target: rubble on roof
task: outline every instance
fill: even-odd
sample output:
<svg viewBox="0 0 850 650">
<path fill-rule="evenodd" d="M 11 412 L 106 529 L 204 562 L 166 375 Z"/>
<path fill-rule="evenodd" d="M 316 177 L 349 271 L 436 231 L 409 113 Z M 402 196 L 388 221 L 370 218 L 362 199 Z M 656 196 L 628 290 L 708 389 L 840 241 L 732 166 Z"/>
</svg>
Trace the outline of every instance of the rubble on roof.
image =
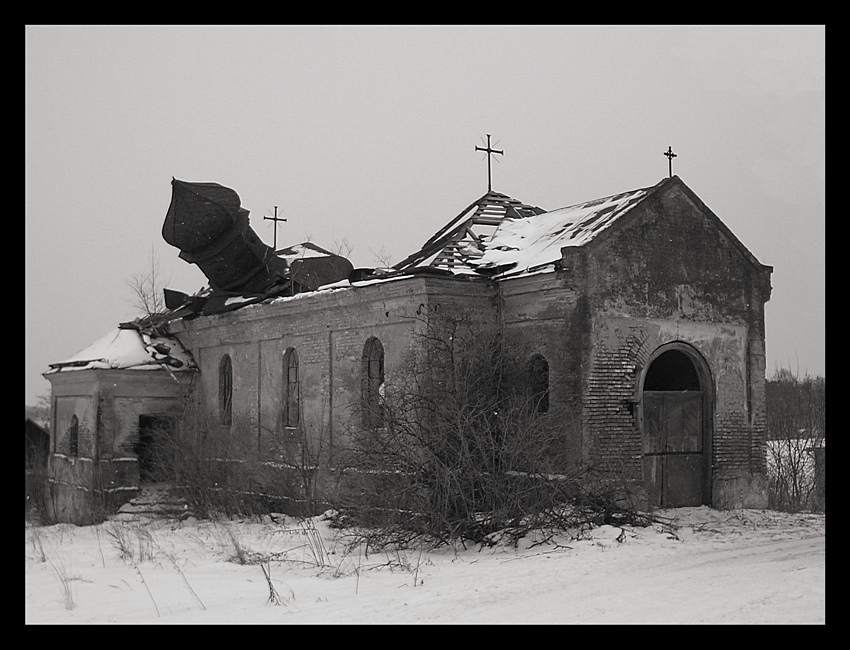
<svg viewBox="0 0 850 650">
<path fill-rule="evenodd" d="M 475 271 L 467 262 L 482 255 L 487 242 L 504 220 L 529 217 L 545 212 L 541 208 L 525 204 L 504 194 L 493 191 L 489 191 L 465 209 L 427 241 L 420 250 L 395 265 L 394 269 L 401 270 L 428 266 L 447 269 L 453 271 Z"/>
<path fill-rule="evenodd" d="M 643 188 L 551 211 L 528 205 L 505 195 L 490 191 L 463 211 L 425 243 L 421 249 L 396 265 L 395 269 L 408 272 L 425 267 L 445 269 L 457 274 L 473 274 L 497 279 L 522 273 L 537 272 L 545 268 L 552 270 L 561 258 L 561 248 L 585 245 L 646 197 L 653 188 Z"/>
<path fill-rule="evenodd" d="M 543 213 L 530 218 L 506 219 L 485 245 L 483 254 L 468 260 L 468 264 L 480 272 L 505 270 L 528 271 L 557 262 L 561 257 L 561 248 L 583 246 L 625 214 L 648 194 L 648 189 L 640 189 Z"/>
<path fill-rule="evenodd" d="M 253 304 L 327 287 L 354 286 L 422 274 L 457 277 L 469 280 L 511 277 L 521 274 L 555 270 L 563 247 L 583 246 L 645 198 L 653 188 L 644 188 L 549 211 L 491 190 L 475 201 L 426 241 L 420 250 L 388 269 L 354 268 L 346 258 L 308 242 L 274 250 L 262 243 L 248 224 L 248 211 L 241 207 L 237 192 L 215 183 L 192 183 L 172 179 L 172 200 L 162 232 L 167 242 L 181 249 L 180 257 L 199 266 L 210 280 L 210 286 L 194 295 L 165 289 L 167 313 L 146 318 L 145 326 L 164 327 L 170 321 L 229 312 Z"/>
<path fill-rule="evenodd" d="M 45 374 L 71 370 L 100 369 L 128 369 L 153 370 L 161 368 L 172 370 L 195 370 L 196 366 L 193 357 L 176 338 L 161 333 L 141 320 L 123 324 L 86 348 L 64 361 L 50 364 L 50 370 Z"/>
</svg>

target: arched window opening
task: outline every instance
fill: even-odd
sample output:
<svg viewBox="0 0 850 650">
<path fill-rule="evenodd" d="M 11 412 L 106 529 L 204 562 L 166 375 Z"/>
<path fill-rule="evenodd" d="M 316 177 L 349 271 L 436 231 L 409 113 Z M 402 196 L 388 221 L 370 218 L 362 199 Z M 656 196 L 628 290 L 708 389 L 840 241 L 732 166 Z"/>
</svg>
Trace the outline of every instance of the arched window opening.
<svg viewBox="0 0 850 650">
<path fill-rule="evenodd" d="M 284 422 L 286 427 L 298 427 L 300 416 L 300 402 L 298 358 L 296 351 L 290 347 L 284 355 L 283 367 L 284 377 L 284 397 L 283 401 L 284 411 Z"/>
<path fill-rule="evenodd" d="M 362 405 L 364 426 L 368 428 L 377 428 L 382 426 L 384 418 L 383 408 L 384 372 L 384 350 L 380 340 L 372 336 L 365 344 L 362 359 Z"/>
<path fill-rule="evenodd" d="M 69 456 L 76 457 L 79 455 L 79 424 L 78 417 L 74 414 L 72 417 L 69 429 Z"/>
<path fill-rule="evenodd" d="M 655 359 L 647 371 L 644 381 L 644 391 L 700 391 L 701 387 L 698 375 L 693 362 L 684 352 L 675 349 L 664 352 Z"/>
<path fill-rule="evenodd" d="M 219 366 L 219 414 L 220 424 L 224 426 L 230 426 L 232 423 L 232 365 L 229 355 L 224 355 Z"/>
<path fill-rule="evenodd" d="M 546 413 L 549 409 L 549 365 L 546 359 L 540 354 L 534 354 L 529 363 L 529 382 L 534 408 L 537 413 Z"/>
</svg>

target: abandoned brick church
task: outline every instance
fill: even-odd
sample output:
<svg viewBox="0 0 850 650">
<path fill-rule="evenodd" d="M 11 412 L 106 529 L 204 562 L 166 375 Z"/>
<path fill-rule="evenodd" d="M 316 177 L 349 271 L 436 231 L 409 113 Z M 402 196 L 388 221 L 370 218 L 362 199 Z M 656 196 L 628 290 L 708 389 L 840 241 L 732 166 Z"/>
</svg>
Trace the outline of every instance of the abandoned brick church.
<svg viewBox="0 0 850 650">
<path fill-rule="evenodd" d="M 223 429 L 245 421 L 251 446 L 261 451 L 286 436 L 327 437 L 333 445 L 344 445 L 356 407 L 379 399 L 383 384 L 391 385 L 422 317 L 455 308 L 473 311 L 482 319 L 522 338 L 549 405 L 572 404 L 578 425 L 571 427 L 565 443 L 575 464 L 618 465 L 640 477 L 647 505 L 667 507 L 707 504 L 720 508 L 766 506 L 765 451 L 765 346 L 764 305 L 770 296 L 772 267 L 761 264 L 681 179 L 672 175 L 653 186 L 549 211 L 489 190 L 393 269 L 353 269 L 349 261 L 309 243 L 275 251 L 257 238 L 235 191 L 216 184 L 172 181 L 172 197 L 162 234 L 187 262 L 197 264 L 209 279 L 209 288 L 192 296 L 166 290 L 166 312 L 121 324 L 113 333 L 44 373 L 52 385 L 48 507 L 55 521 L 90 521 L 93 496 L 105 497 L 114 508 L 135 495 L 150 474 L 152 461 L 144 444 L 157 425 L 180 413 L 188 401 L 213 415 Z"/>
</svg>

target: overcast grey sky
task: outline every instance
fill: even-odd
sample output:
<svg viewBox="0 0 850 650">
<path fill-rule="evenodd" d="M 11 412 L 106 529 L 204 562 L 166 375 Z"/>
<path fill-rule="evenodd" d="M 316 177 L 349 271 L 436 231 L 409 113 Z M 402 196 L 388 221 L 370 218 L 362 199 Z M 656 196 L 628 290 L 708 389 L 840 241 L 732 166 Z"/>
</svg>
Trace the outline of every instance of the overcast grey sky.
<svg viewBox="0 0 850 650">
<path fill-rule="evenodd" d="M 487 189 L 486 162 L 474 146 L 485 144 L 487 132 L 504 152 L 493 164 L 493 189 L 548 210 L 654 184 L 667 175 L 667 146 L 677 153 L 673 170 L 729 227 L 762 263 L 774 266 L 772 297 L 766 308 L 768 376 L 779 366 L 825 376 L 825 27 L 819 26 L 29 26 L 25 27 L 26 404 L 49 391 L 47 364 L 68 358 L 137 313 L 126 281 L 147 269 L 153 251 L 169 287 L 192 294 L 207 283 L 202 273 L 162 240 L 161 229 L 171 198 L 170 179 L 220 183 L 237 191 L 257 233 L 271 245 L 273 206 L 289 221 L 278 228 L 278 246 L 310 240 L 328 249 L 348 245 L 354 266 L 374 266 L 379 258 L 403 259 Z"/>
</svg>

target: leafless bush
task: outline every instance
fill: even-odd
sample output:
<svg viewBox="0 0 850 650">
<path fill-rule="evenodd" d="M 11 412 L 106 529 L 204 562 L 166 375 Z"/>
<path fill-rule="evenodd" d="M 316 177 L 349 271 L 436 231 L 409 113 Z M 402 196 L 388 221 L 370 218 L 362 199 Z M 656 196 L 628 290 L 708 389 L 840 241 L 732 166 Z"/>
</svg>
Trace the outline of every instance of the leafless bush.
<svg viewBox="0 0 850 650">
<path fill-rule="evenodd" d="M 567 456 L 565 423 L 572 421 L 567 408 L 548 403 L 548 395 L 534 392 L 528 373 L 529 352 L 518 344 L 510 346 L 500 330 L 483 325 L 466 314 L 442 315 L 423 320 L 404 372 L 387 384 L 378 416 L 363 420 L 380 424 L 354 433 L 346 491 L 342 491 L 338 522 L 360 525 L 371 546 L 406 545 L 416 540 L 436 545 L 455 541 L 485 543 L 495 531 L 507 531 L 515 540 L 533 529 L 563 529 L 576 526 L 576 516 L 585 521 L 605 516 L 605 510 L 624 509 L 612 495 L 592 488 L 589 471 L 576 468 L 576 459 Z"/>
<path fill-rule="evenodd" d="M 307 517 L 318 514 L 329 507 L 328 476 L 329 469 L 328 460 L 330 455 L 328 417 L 324 405 L 315 418 L 309 421 L 301 422 L 299 426 L 276 431 L 265 430 L 268 439 L 263 456 L 267 468 L 266 477 L 268 489 L 284 498 L 278 510 L 294 516 Z"/>
<path fill-rule="evenodd" d="M 28 462 L 25 472 L 25 498 L 26 502 L 25 521 L 33 523 L 42 523 L 46 521 L 46 489 L 48 477 L 47 463 L 48 451 L 36 448 L 27 457 Z"/>
<path fill-rule="evenodd" d="M 772 509 L 793 511 L 808 510 L 817 506 L 815 499 L 815 488 L 816 482 L 813 451 L 825 444 L 825 379 L 821 377 L 799 376 L 786 369 L 780 369 L 774 377 L 766 382 L 766 407 L 768 438 L 767 453 L 769 488 L 769 504 Z"/>
<path fill-rule="evenodd" d="M 276 511 L 299 515 L 313 510 L 316 499 L 315 481 L 321 448 L 308 444 L 303 435 L 270 436 L 273 440 L 262 449 L 258 448 L 256 431 L 250 420 L 234 415 L 231 425 L 222 426 L 216 417 L 188 407 L 168 426 L 154 432 L 150 454 L 158 471 L 157 479 L 172 482 L 193 513 L 202 518 L 257 516 Z"/>
<path fill-rule="evenodd" d="M 65 609 L 70 610 L 76 608 L 76 603 L 71 583 L 73 579 L 61 558 L 55 560 L 51 557 L 48 561 L 53 572 L 59 584 Z"/>
<path fill-rule="evenodd" d="M 47 558 L 44 546 L 44 541 L 41 532 L 41 526 L 27 524 L 26 529 L 28 533 L 28 537 L 32 546 L 36 558 L 40 562 L 46 562 Z"/>
</svg>

